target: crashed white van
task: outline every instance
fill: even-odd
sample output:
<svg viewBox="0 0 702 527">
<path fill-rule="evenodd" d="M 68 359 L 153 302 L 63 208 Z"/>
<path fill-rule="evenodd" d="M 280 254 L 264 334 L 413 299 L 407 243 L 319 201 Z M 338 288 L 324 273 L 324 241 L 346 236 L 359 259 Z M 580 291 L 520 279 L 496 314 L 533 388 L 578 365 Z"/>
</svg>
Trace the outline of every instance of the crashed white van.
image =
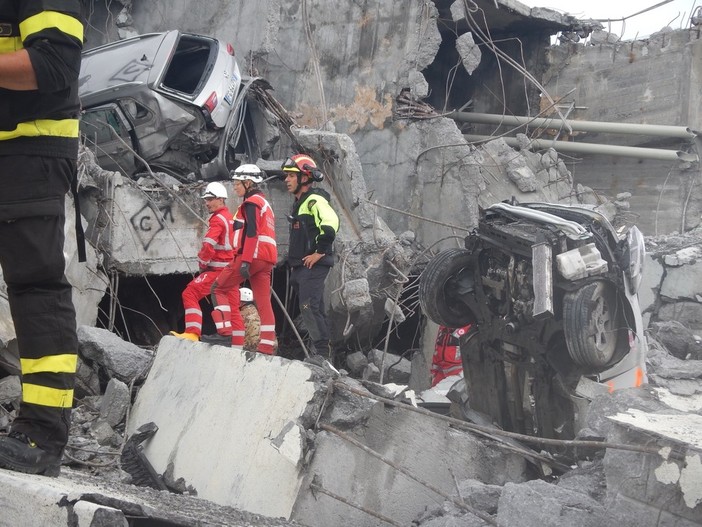
<svg viewBox="0 0 702 527">
<path fill-rule="evenodd" d="M 506 202 L 494 204 L 483 211 L 478 226 L 465 240 L 465 248 L 444 250 L 431 260 L 421 275 L 419 295 L 424 314 L 437 323 L 449 327 L 472 326 L 461 341 L 461 353 L 471 409 L 482 412 L 503 427 L 516 432 L 568 440 L 577 433 L 588 399 L 600 392 L 638 386 L 646 382 L 645 358 L 647 347 L 637 293 L 641 280 L 645 252 L 642 233 L 634 226 L 615 229 L 605 217 L 590 208 L 555 204 Z"/>
<path fill-rule="evenodd" d="M 173 31 L 146 34 L 103 45 L 84 52 L 79 83 L 79 92 L 83 109 L 80 130 L 103 168 L 134 176 L 145 171 L 147 163 L 153 171 L 165 172 L 183 181 L 188 181 L 207 163 L 220 157 L 231 159 L 246 154 L 246 138 L 241 138 L 244 113 L 241 74 L 231 45 L 215 38 Z"/>
</svg>

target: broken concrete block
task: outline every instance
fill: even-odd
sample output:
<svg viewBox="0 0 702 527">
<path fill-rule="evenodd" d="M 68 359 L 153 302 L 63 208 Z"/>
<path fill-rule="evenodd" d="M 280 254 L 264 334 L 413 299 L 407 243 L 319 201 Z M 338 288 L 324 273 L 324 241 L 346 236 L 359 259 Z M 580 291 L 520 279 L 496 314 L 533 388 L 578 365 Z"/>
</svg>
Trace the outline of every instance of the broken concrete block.
<svg viewBox="0 0 702 527">
<path fill-rule="evenodd" d="M 404 313 L 401 307 L 392 299 L 388 297 L 385 301 L 384 307 L 385 313 L 388 317 L 393 319 L 393 323 L 398 324 L 404 322 L 406 318 Z"/>
<path fill-rule="evenodd" d="M 405 385 L 409 383 L 412 367 L 411 362 L 403 357 L 388 352 L 385 356 L 384 366 L 385 370 L 383 382 L 392 382 Z M 379 369 L 383 363 L 383 350 L 374 349 L 368 352 L 368 360 L 372 362 Z"/>
<path fill-rule="evenodd" d="M 695 264 L 702 256 L 702 249 L 698 247 L 688 247 L 677 251 L 673 254 L 667 255 L 664 258 L 665 265 L 669 267 L 677 267 L 689 264 Z"/>
<path fill-rule="evenodd" d="M 660 293 L 661 297 L 674 300 L 681 299 L 694 299 L 696 295 L 702 293 L 702 259 L 698 259 L 693 262 L 683 264 L 677 267 L 668 266 L 666 270 L 666 274 L 661 285 Z"/>
<path fill-rule="evenodd" d="M 375 382 L 378 382 L 380 378 L 380 369 L 374 363 L 369 363 L 364 370 L 362 375 L 362 379 Z"/>
<path fill-rule="evenodd" d="M 101 389 L 99 375 L 97 371 L 86 364 L 79 355 L 77 365 L 75 390 L 76 396 L 80 397 L 100 395 Z"/>
<path fill-rule="evenodd" d="M 12 375 L 0 379 L 0 404 L 7 404 L 21 399 L 22 391 L 20 377 Z"/>
<path fill-rule="evenodd" d="M 657 314 L 657 318 L 662 321 L 670 320 L 671 321 L 678 321 L 693 332 L 698 333 L 702 332 L 702 304 L 698 301 L 677 301 L 679 302 L 663 303 L 658 310 Z"/>
<path fill-rule="evenodd" d="M 428 96 L 429 92 L 429 86 L 427 80 L 421 72 L 415 70 L 409 71 L 408 80 L 408 86 L 413 96 L 419 99 L 422 99 Z"/>
<path fill-rule="evenodd" d="M 16 338 L 13 337 L 7 343 L 5 347 L 0 350 L 0 367 L 8 373 L 15 375 L 21 375 L 21 368 L 19 358 L 19 352 L 17 345 Z"/>
<path fill-rule="evenodd" d="M 109 381 L 101 402 L 100 411 L 100 417 L 113 427 L 120 423 L 125 416 L 130 405 L 131 400 L 129 387 L 124 383 L 114 378 Z"/>
<path fill-rule="evenodd" d="M 650 328 L 651 336 L 664 345 L 670 354 L 680 359 L 692 359 L 697 360 L 702 359 L 702 346 L 693 332 L 678 320 L 670 320 L 662 322 L 655 322 L 651 323 Z"/>
<path fill-rule="evenodd" d="M 124 382 L 128 383 L 135 379 L 144 378 L 153 359 L 153 353 L 150 351 L 123 340 L 108 330 L 80 325 L 78 329 L 79 351 L 80 355 L 99 364 L 110 378 L 115 377 Z"/>
<path fill-rule="evenodd" d="M 107 445 L 116 447 L 121 445 L 122 441 L 121 437 L 117 434 L 107 421 L 98 418 L 91 427 L 91 433 L 99 445 L 105 446 Z"/>
<path fill-rule="evenodd" d="M 347 355 L 346 360 L 346 364 L 351 374 L 355 376 L 360 376 L 364 369 L 368 364 L 368 360 L 364 354 L 359 351 Z"/>
<path fill-rule="evenodd" d="M 537 180 L 533 171 L 525 165 L 521 166 L 508 166 L 507 171 L 508 176 L 517 186 L 520 191 L 525 192 L 534 192 L 537 188 Z"/>
<path fill-rule="evenodd" d="M 558 487 L 540 480 L 535 480 L 520 484 L 508 483 L 504 486 L 498 504 L 498 511 L 496 520 L 498 525 L 518 525 L 522 527 L 561 527 L 565 525 L 576 527 L 600 527 L 609 523 L 612 519 L 606 512 L 605 507 L 585 494 Z"/>
<path fill-rule="evenodd" d="M 475 42 L 471 32 L 466 32 L 458 37 L 456 40 L 456 49 L 462 61 L 464 67 L 468 74 L 472 74 L 477 69 L 481 62 L 482 54 L 479 47 Z"/>
<path fill-rule="evenodd" d="M 372 299 L 370 295 L 368 280 L 364 278 L 346 281 L 338 294 L 331 294 L 332 310 L 340 312 L 355 312 L 372 306 Z"/>
</svg>

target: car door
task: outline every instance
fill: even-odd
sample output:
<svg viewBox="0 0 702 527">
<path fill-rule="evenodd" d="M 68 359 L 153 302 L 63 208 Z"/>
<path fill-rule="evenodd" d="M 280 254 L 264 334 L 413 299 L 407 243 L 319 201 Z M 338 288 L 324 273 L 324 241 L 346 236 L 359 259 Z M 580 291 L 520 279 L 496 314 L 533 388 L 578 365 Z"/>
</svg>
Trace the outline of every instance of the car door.
<svg viewBox="0 0 702 527">
<path fill-rule="evenodd" d="M 128 176 L 134 174 L 136 170 L 135 152 L 137 148 L 133 141 L 131 124 L 117 104 L 113 103 L 102 106 L 86 109 L 81 116 L 81 133 L 85 137 L 86 143 L 95 153 L 98 163 L 103 169 L 118 171 Z"/>
</svg>

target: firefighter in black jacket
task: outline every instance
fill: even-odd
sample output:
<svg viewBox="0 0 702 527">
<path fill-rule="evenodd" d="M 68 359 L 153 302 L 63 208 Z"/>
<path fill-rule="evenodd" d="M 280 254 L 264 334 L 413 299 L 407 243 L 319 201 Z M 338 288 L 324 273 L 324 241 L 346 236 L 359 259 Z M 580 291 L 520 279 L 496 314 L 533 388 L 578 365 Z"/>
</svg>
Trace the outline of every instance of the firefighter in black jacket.
<svg viewBox="0 0 702 527">
<path fill-rule="evenodd" d="M 0 437 L 0 466 L 18 471 L 53 476 L 58 475 L 63 450 L 67 442 L 77 360 L 76 319 L 71 287 L 64 275 L 65 260 L 63 252 L 66 192 L 75 187 L 79 138 L 79 117 L 78 80 L 84 31 L 80 0 L 0 0 L 0 259 L 19 348 L 22 376 L 22 402 L 8 436 Z"/>
<path fill-rule="evenodd" d="M 330 196 L 326 191 L 313 187 L 314 182 L 322 181 L 323 175 L 312 158 L 306 155 L 300 154 L 291 157 L 283 164 L 282 169 L 286 174 L 285 181 L 287 189 L 295 197 L 290 218 L 289 252 L 287 261 L 291 269 L 291 283 L 298 295 L 299 306 L 305 326 L 312 342 L 313 354 L 327 355 L 329 359 L 333 359 L 330 344 L 330 334 L 323 306 L 324 283 L 330 269 L 334 265 L 333 244 L 339 225 L 338 216 L 329 203 Z"/>
</svg>

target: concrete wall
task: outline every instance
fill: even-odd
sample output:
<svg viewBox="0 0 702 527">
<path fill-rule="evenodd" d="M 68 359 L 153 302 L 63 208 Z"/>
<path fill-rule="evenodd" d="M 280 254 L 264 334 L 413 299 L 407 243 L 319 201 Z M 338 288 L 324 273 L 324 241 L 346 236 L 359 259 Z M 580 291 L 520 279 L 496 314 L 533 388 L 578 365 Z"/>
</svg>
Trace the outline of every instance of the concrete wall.
<svg viewBox="0 0 702 527">
<path fill-rule="evenodd" d="M 595 34 L 589 44 L 564 44 L 551 47 L 548 54 L 550 67 L 544 76 L 544 87 L 554 98 L 563 97 L 563 103 L 573 103 L 576 107 L 570 118 L 582 120 L 683 126 L 698 130 L 702 125 L 702 93 L 699 88 L 702 78 L 702 41 L 697 31 L 680 30 L 656 33 L 646 40 L 609 43 L 605 33 Z M 697 184 L 688 198 L 691 183 L 699 182 L 700 172 L 699 164 L 690 165 L 678 162 L 667 162 L 590 155 L 578 157 L 568 164 L 578 182 L 612 196 L 624 191 L 632 192 L 631 209 L 638 219 L 638 224 L 645 234 L 652 235 L 680 231 L 685 213 L 685 228 L 692 228 L 700 223 L 702 188 Z M 587 133 L 575 136 L 574 140 L 594 143 L 690 150 L 695 150 L 695 144 L 678 139 L 665 139 L 640 136 Z"/>
</svg>

